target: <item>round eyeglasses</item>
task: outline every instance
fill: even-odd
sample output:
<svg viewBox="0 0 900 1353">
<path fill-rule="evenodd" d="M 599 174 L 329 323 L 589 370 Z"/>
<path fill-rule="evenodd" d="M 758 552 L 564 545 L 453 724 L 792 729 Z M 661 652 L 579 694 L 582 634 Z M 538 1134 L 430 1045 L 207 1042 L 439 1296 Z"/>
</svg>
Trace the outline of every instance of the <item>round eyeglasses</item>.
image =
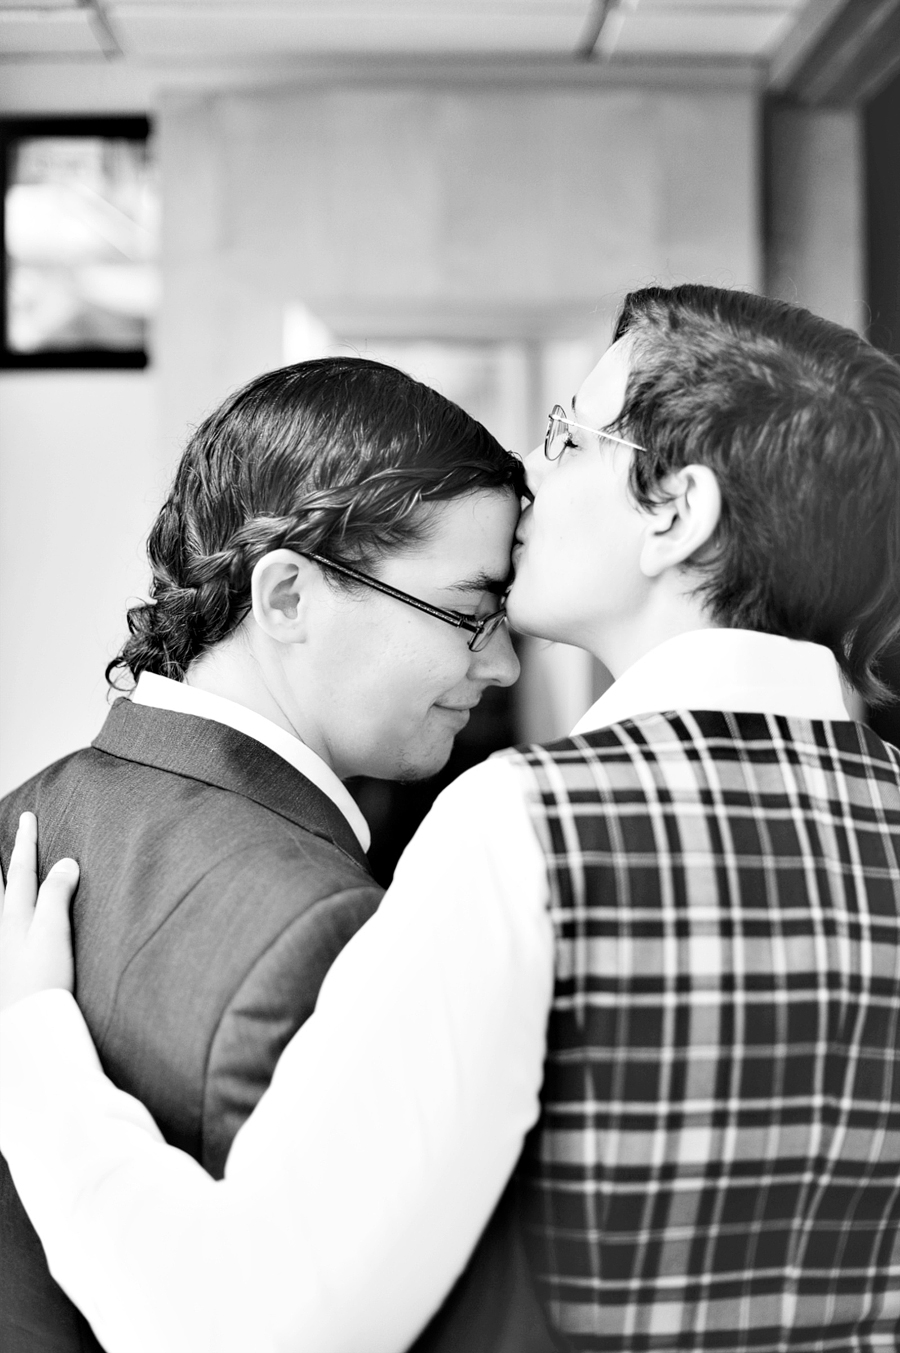
<svg viewBox="0 0 900 1353">
<path fill-rule="evenodd" d="M 604 430 L 585 426 L 569 418 L 563 406 L 556 404 L 550 412 L 544 442 L 544 456 L 551 461 L 557 461 L 565 448 L 565 443 L 570 427 L 587 431 L 618 444 L 640 451 L 646 449 L 636 444 Z"/>
<path fill-rule="evenodd" d="M 434 606 L 360 571 L 339 563 L 317 553 L 302 551 L 304 556 L 340 575 L 371 588 L 460 629 L 470 632 L 472 636 L 467 645 L 470 651 L 479 652 L 483 650 L 496 632 L 507 620 L 505 606 L 480 619 L 463 615 L 457 612 Z"/>
</svg>

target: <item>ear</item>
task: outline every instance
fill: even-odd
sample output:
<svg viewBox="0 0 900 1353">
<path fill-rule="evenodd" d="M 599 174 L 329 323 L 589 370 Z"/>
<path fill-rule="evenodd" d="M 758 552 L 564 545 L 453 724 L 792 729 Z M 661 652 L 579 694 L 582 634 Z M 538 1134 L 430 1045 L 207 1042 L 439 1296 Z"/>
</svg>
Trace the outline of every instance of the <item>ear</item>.
<svg viewBox="0 0 900 1353">
<path fill-rule="evenodd" d="M 252 614 L 257 624 L 270 638 L 283 643 L 300 643 L 306 639 L 308 602 L 311 585 L 318 579 L 318 571 L 313 562 L 288 549 L 278 549 L 265 554 L 255 565 L 251 579 Z"/>
<path fill-rule="evenodd" d="M 650 521 L 641 551 L 640 568 L 647 578 L 657 577 L 670 569 L 686 563 L 704 547 L 713 536 L 721 516 L 721 493 L 715 473 L 706 465 L 688 465 L 666 476 L 659 485 L 664 500 L 650 509 Z"/>
</svg>

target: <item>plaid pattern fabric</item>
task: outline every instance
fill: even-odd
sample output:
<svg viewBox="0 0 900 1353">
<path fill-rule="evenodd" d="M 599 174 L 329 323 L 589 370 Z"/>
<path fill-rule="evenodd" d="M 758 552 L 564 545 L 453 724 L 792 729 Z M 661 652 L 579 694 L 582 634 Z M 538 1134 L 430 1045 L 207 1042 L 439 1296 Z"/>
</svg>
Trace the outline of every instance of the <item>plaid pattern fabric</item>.
<svg viewBox="0 0 900 1353">
<path fill-rule="evenodd" d="M 508 754 L 518 761 L 548 865 L 557 949 L 543 1109 L 521 1165 L 530 1258 L 553 1323 L 573 1348 L 599 1350 L 834 1351 L 900 1349 L 900 754 L 861 726 L 764 715 L 680 712 L 643 716 L 601 731 Z"/>
</svg>

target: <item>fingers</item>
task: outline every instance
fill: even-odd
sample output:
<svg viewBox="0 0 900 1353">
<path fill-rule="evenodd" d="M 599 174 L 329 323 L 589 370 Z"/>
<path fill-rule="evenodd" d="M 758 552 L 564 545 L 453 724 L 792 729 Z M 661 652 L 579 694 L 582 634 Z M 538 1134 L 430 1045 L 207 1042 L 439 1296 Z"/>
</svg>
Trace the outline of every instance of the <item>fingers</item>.
<svg viewBox="0 0 900 1353">
<path fill-rule="evenodd" d="M 0 1010 L 30 995 L 56 988 L 73 991 L 74 973 L 69 906 L 79 880 L 78 864 L 72 859 L 61 859 L 50 869 L 39 891 L 37 885 L 37 821 L 32 813 L 22 815 L 9 865 L 5 900 L 0 925 Z"/>
<path fill-rule="evenodd" d="M 37 819 L 33 813 L 27 812 L 21 815 L 13 849 L 10 857 L 5 890 L 0 882 L 0 911 L 8 927 L 18 926 L 28 927 L 33 917 L 36 927 L 44 917 L 44 925 L 58 925 L 59 915 L 63 916 L 68 927 L 68 909 L 78 884 L 79 868 L 76 860 L 65 858 L 55 863 L 38 890 L 37 845 Z"/>
<path fill-rule="evenodd" d="M 70 921 L 70 904 L 79 881 L 79 867 L 75 860 L 66 858 L 54 863 L 40 887 L 31 930 L 35 944 L 46 944 L 50 939 L 57 940 L 63 935 L 68 941 L 71 932 Z"/>
<path fill-rule="evenodd" d="M 3 901 L 3 914 L 8 923 L 29 920 L 34 910 L 38 890 L 37 869 L 37 819 L 33 813 L 28 812 L 21 815 L 17 832 L 7 872 L 5 895 Z"/>
<path fill-rule="evenodd" d="M 69 904 L 78 882 L 78 867 L 73 860 L 61 860 L 50 870 L 39 891 L 36 906 L 33 902 L 34 878 L 29 869 L 31 860 L 27 841 L 21 850 L 15 878 L 11 869 L 6 913 L 0 925 L 0 1010 L 4 1010 L 29 996 L 57 988 L 71 992 L 74 988 L 74 968 L 69 915 Z M 26 824 L 26 837 L 31 824 Z"/>
</svg>

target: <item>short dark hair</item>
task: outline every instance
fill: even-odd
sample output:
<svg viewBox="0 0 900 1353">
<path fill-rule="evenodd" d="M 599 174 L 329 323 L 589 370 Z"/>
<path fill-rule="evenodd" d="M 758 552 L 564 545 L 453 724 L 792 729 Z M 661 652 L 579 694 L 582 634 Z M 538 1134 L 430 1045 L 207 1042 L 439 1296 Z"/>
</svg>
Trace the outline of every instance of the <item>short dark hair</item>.
<svg viewBox="0 0 900 1353">
<path fill-rule="evenodd" d="M 518 496 L 525 490 L 521 463 L 466 412 L 433 390 L 392 367 L 364 358 L 332 357 L 296 364 L 262 375 L 225 400 L 196 430 L 185 449 L 170 493 L 150 533 L 151 601 L 131 607 L 127 615 L 130 637 L 105 673 L 111 685 L 116 669 L 128 669 L 136 680 L 143 670 L 180 680 L 191 662 L 228 635 L 247 614 L 252 570 L 263 554 L 280 547 L 323 553 L 340 562 L 370 570 L 381 557 L 427 538 L 430 522 L 422 507 L 470 492 L 507 488 Z M 332 586 L 346 586 L 329 574 Z"/>
<path fill-rule="evenodd" d="M 715 471 L 724 502 L 712 551 L 695 563 L 701 574 L 699 589 L 715 622 L 824 644 L 832 650 L 848 680 L 872 705 L 893 697 L 877 676 L 877 659 L 900 630 L 900 366 L 855 333 L 797 307 L 750 293 L 696 285 L 649 287 L 626 296 L 615 329 L 616 340 L 630 334 L 635 344 L 625 402 L 616 426 L 647 450 L 634 452 L 630 487 L 641 506 L 658 500 L 660 479 L 688 463 L 705 464 Z"/>
</svg>

